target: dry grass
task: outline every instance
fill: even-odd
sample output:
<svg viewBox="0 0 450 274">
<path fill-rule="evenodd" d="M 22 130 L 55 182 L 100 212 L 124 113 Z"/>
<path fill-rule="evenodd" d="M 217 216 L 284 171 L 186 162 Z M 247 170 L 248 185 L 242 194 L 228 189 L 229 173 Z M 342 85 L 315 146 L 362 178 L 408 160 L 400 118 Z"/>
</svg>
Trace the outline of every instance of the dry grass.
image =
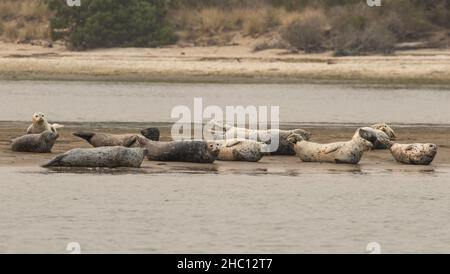
<svg viewBox="0 0 450 274">
<path fill-rule="evenodd" d="M 46 5 L 41 0 L 0 0 L 0 40 L 11 42 L 17 42 L 33 40 L 45 40 L 49 38 L 48 25 L 50 14 Z"/>
<path fill-rule="evenodd" d="M 268 6 L 261 6 L 257 8 L 245 7 L 241 7 L 229 9 L 223 9 L 219 7 L 205 7 L 197 9 L 186 9 L 174 10 L 169 13 L 169 20 L 176 29 L 182 32 L 182 41 L 186 40 L 198 45 L 203 45 L 205 41 L 209 41 L 205 44 L 211 44 L 211 39 L 228 42 L 234 34 L 238 33 L 244 36 L 255 38 L 271 32 L 277 31 L 285 25 L 299 17 L 303 13 L 296 11 L 288 12 L 283 8 L 276 8 Z"/>
</svg>

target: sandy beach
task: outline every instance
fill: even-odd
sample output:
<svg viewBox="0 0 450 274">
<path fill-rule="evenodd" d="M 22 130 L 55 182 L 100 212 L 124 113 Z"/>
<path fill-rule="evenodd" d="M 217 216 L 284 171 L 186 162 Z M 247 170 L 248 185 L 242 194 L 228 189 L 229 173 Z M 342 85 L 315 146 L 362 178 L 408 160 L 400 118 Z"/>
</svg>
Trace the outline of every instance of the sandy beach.
<svg viewBox="0 0 450 274">
<path fill-rule="evenodd" d="M 305 82 L 346 82 L 413 85 L 450 85 L 450 50 L 426 49 L 402 51 L 397 51 L 394 55 L 382 56 L 333 57 L 332 53 L 312 54 L 295 54 L 285 50 L 267 50 L 259 52 L 253 52 L 251 47 L 246 45 L 215 47 L 199 47 L 131 48 L 102 49 L 80 52 L 66 50 L 64 46 L 56 44 L 51 48 L 21 44 L 0 43 L 0 79 L 55 80 L 105 80 L 128 81 L 166 81 L 189 82 L 266 82 L 270 83 Z"/>
</svg>

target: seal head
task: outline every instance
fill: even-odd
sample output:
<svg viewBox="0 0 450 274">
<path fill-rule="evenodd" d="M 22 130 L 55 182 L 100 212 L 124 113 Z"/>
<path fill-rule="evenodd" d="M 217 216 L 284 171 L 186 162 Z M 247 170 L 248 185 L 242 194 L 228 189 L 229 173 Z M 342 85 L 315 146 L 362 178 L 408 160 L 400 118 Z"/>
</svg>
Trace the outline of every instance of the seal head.
<svg viewBox="0 0 450 274">
<path fill-rule="evenodd" d="M 160 139 L 160 130 L 157 128 L 146 128 L 148 129 L 141 130 L 141 134 L 148 139 L 154 141 L 159 141 Z"/>
</svg>

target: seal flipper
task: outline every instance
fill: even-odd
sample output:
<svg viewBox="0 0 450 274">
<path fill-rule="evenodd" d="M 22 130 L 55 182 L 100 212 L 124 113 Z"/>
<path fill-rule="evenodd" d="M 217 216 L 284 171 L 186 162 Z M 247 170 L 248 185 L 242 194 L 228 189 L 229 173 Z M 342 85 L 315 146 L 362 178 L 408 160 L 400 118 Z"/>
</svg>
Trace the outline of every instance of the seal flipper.
<svg viewBox="0 0 450 274">
<path fill-rule="evenodd" d="M 73 135 L 81 138 L 89 142 L 90 142 L 91 138 L 95 135 L 95 133 L 89 132 L 77 132 L 73 133 Z"/>
<path fill-rule="evenodd" d="M 134 145 L 138 141 L 138 137 L 136 136 L 134 136 L 125 141 L 124 142 L 123 146 L 128 148 Z"/>
<path fill-rule="evenodd" d="M 61 154 L 54 157 L 54 158 L 50 160 L 47 164 L 42 165 L 41 167 L 55 167 L 60 166 L 60 163 L 62 159 L 66 156 L 65 154 Z"/>
</svg>

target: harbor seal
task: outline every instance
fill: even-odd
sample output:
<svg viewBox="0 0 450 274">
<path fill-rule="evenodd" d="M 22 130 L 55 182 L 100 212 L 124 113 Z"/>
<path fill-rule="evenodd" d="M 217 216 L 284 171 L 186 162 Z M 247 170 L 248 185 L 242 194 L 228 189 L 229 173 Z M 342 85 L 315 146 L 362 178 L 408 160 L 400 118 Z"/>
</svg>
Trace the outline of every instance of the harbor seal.
<svg viewBox="0 0 450 274">
<path fill-rule="evenodd" d="M 35 114 L 34 112 L 32 119 L 32 123 L 28 128 L 27 130 L 27 134 L 39 134 L 44 132 L 45 131 L 51 131 L 55 133 L 57 133 L 57 129 L 65 127 L 63 125 L 57 124 L 49 124 L 49 123 L 45 114 L 41 112 L 36 112 Z"/>
<path fill-rule="evenodd" d="M 262 151 L 264 146 L 266 146 L 266 144 L 250 140 L 242 139 L 232 139 L 230 140 L 222 140 L 217 142 L 221 144 L 218 155 L 217 160 L 226 161 L 239 161 L 256 162 L 260 161 L 264 154 Z"/>
<path fill-rule="evenodd" d="M 22 152 L 46 153 L 50 153 L 55 143 L 59 136 L 57 133 L 50 131 L 45 131 L 40 134 L 29 134 L 16 138 L 12 140 L 11 147 L 13 151 Z"/>
<path fill-rule="evenodd" d="M 66 152 L 55 157 L 42 167 L 105 167 L 109 168 L 126 167 L 139 168 L 148 152 L 146 149 L 140 148 L 128 148 L 121 146 L 117 146 L 113 147 L 104 147 L 84 149 L 77 148 Z"/>
<path fill-rule="evenodd" d="M 117 146 L 131 147 L 136 146 L 137 140 L 141 138 L 144 139 L 146 138 L 137 134 L 109 134 L 105 133 L 83 132 L 76 132 L 72 134 L 85 140 L 94 147 Z"/>
<path fill-rule="evenodd" d="M 138 141 L 141 147 L 145 147 L 148 151 L 147 158 L 152 161 L 173 161 L 182 162 L 205 163 L 213 163 L 217 158 L 220 149 L 220 145 L 217 141 L 209 142 L 201 140 L 185 140 L 165 142 L 154 141 L 145 139 L 139 139 Z"/>
<path fill-rule="evenodd" d="M 311 136 L 311 133 L 307 131 L 302 129 L 282 130 L 278 129 L 258 130 L 253 130 L 245 128 L 233 127 L 226 124 L 222 126 L 213 120 L 209 122 L 209 126 L 211 126 L 211 132 L 215 140 L 225 140 L 239 138 L 243 138 L 265 143 L 270 144 L 272 140 L 276 137 L 278 137 L 279 143 L 276 151 L 271 152 L 270 155 L 295 155 L 295 152 L 292 148 L 287 138 L 292 134 L 297 134 L 301 136 L 305 140 L 309 140 Z"/>
<path fill-rule="evenodd" d="M 372 124 L 371 128 L 383 131 L 389 138 L 392 141 L 396 139 L 397 138 L 396 134 L 392 128 L 385 123 L 378 123 L 373 125 Z M 379 142 L 375 142 L 374 145 L 373 149 L 389 149 L 389 147 L 384 144 Z"/>
<path fill-rule="evenodd" d="M 364 152 L 369 150 L 374 146 L 370 140 L 376 139 L 376 136 L 373 136 L 373 132 L 367 131 L 363 128 L 359 128 L 352 139 L 346 142 L 339 142 L 327 144 L 321 144 L 307 141 L 297 134 L 293 134 L 287 138 L 302 161 L 307 162 L 325 162 L 341 164 L 357 164 L 361 159 Z"/>
<path fill-rule="evenodd" d="M 434 159 L 437 153 L 437 145 L 429 143 L 423 144 L 416 143 L 414 144 L 401 144 L 395 143 L 390 147 L 390 151 L 394 158 L 397 162 L 405 164 L 418 165 L 429 165 Z"/>
</svg>

